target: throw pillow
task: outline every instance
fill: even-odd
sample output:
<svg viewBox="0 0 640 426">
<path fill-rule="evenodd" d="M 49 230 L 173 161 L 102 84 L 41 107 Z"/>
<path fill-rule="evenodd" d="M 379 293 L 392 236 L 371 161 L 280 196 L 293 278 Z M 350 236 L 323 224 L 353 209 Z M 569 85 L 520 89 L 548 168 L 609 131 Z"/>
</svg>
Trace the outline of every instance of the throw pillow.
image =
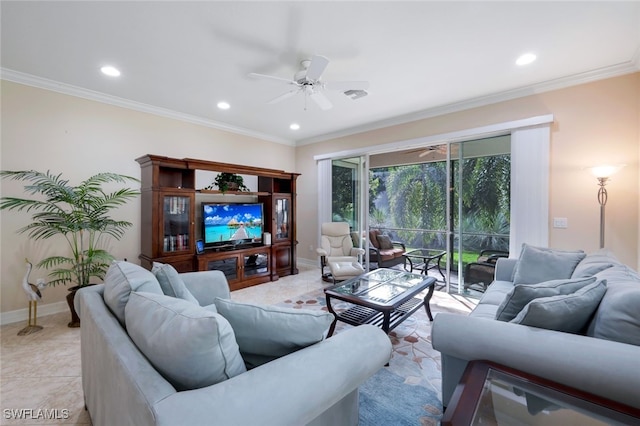
<svg viewBox="0 0 640 426">
<path fill-rule="evenodd" d="M 612 267 L 619 262 L 611 251 L 607 249 L 601 249 L 597 251 L 589 254 L 576 266 L 571 278 L 574 278 L 595 275 L 607 269 Z"/>
<path fill-rule="evenodd" d="M 518 315 L 529 302 L 538 298 L 569 294 L 574 292 L 587 285 L 591 284 L 597 280 L 594 276 L 585 278 L 556 280 L 548 281 L 536 284 L 521 284 L 515 285 L 509 293 L 505 296 L 496 313 L 495 319 L 502 321 L 510 321 Z"/>
<path fill-rule="evenodd" d="M 334 318 L 331 313 L 270 306 L 264 306 L 238 302 L 227 299 L 216 298 L 215 302 L 219 313 L 227 319 L 233 328 L 239 346 L 245 361 L 249 361 L 247 355 L 257 355 L 262 359 L 261 363 L 283 356 L 323 340 Z"/>
<path fill-rule="evenodd" d="M 564 251 L 546 248 L 532 246 L 525 243 L 523 245 L 519 260 L 514 270 L 513 284 L 530 284 L 559 279 L 566 279 L 571 277 L 574 270 L 580 261 L 585 258 L 586 254 L 582 251 Z"/>
<path fill-rule="evenodd" d="M 178 391 L 195 389 L 218 383 L 245 372 L 246 368 L 238 349 L 233 330 L 227 321 L 220 315 L 202 308 L 184 300 L 164 295 L 139 292 L 132 293 L 125 310 L 125 316 L 128 334 L 136 345 L 152 364 Z"/>
<path fill-rule="evenodd" d="M 389 236 L 381 234 L 377 236 L 377 240 L 379 245 L 379 248 L 382 250 L 393 249 L 393 244 Z"/>
<path fill-rule="evenodd" d="M 186 300 L 195 304 L 199 305 L 198 301 L 187 288 L 179 274 L 172 265 L 154 262 L 151 272 L 155 275 L 165 295 Z"/>
<path fill-rule="evenodd" d="M 599 338 L 640 346 L 640 279 L 637 272 L 624 265 L 617 265 L 598 274 L 598 279 L 607 279 L 607 291 L 591 323 L 587 335 Z"/>
<path fill-rule="evenodd" d="M 598 307 L 606 291 L 606 280 L 600 280 L 584 287 L 572 294 L 552 296 L 535 299 L 526 305 L 524 309 L 510 322 L 535 327 L 570 333 L 578 333 L 585 329 L 590 319 Z"/>
<path fill-rule="evenodd" d="M 605 270 L 614 266 L 615 265 L 608 263 L 610 264 L 599 264 L 587 265 L 583 266 L 579 265 L 574 271 L 572 275 L 572 278 L 586 277 L 593 276 Z"/>
<path fill-rule="evenodd" d="M 123 327 L 125 324 L 125 307 L 132 291 L 141 291 L 162 294 L 162 290 L 155 276 L 149 271 L 138 265 L 123 261 L 114 261 L 110 266 L 105 276 L 104 283 L 105 287 L 104 294 L 105 303 L 117 318 Z"/>
</svg>

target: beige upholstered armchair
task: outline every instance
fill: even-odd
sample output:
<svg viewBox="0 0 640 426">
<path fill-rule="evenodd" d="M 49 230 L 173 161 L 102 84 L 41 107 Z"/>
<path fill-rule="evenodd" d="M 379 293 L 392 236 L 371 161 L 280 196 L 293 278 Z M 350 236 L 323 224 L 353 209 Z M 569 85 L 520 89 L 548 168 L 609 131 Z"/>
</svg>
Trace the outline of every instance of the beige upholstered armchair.
<svg viewBox="0 0 640 426">
<path fill-rule="evenodd" d="M 345 222 L 331 222 L 321 224 L 321 235 L 320 246 L 317 250 L 321 263 L 321 273 L 325 281 L 335 281 L 359 275 L 364 272 L 361 263 L 362 256 L 366 252 L 361 248 L 354 247 L 350 232 L 349 224 Z M 330 273 L 324 273 L 325 266 L 330 266 Z"/>
</svg>

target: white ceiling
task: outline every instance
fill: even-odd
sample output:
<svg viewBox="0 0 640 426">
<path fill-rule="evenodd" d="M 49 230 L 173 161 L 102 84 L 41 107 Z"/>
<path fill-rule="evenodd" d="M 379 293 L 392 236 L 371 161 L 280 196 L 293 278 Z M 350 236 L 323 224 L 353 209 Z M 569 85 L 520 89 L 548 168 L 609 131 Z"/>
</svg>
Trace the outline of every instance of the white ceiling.
<svg viewBox="0 0 640 426">
<path fill-rule="evenodd" d="M 525 95 L 564 85 L 640 70 L 640 2 L 435 2 L 431 1 L 323 2 L 207 2 L 129 1 L 119 2 L 1 1 L 1 62 L 3 78 L 192 121 L 284 143 L 300 144 L 427 116 L 447 110 Z M 317 53 L 331 59 L 322 80 L 369 80 L 369 95 L 354 101 L 340 92 L 325 92 L 335 107 L 324 112 L 301 95 L 270 105 L 266 103 L 290 88 L 277 82 L 248 78 L 251 71 L 290 79 L 299 68 L 299 61 Z M 116 66 L 123 72 L 120 78 L 105 78 L 98 69 L 107 63 Z M 526 67 L 515 66 L 515 59 L 524 52 L 535 52 L 537 61 Z M 231 108 L 225 111 L 215 108 L 219 100 L 230 102 Z M 295 132 L 288 128 L 292 121 L 302 126 Z"/>
</svg>

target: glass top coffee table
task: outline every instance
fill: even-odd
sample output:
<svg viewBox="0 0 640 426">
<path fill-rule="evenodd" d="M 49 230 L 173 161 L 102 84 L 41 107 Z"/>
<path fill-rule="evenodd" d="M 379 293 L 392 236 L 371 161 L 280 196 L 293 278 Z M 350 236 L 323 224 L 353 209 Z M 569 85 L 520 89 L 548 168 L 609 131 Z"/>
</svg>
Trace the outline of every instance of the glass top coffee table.
<svg viewBox="0 0 640 426">
<path fill-rule="evenodd" d="M 381 327 L 387 334 L 424 305 L 428 318 L 433 321 L 429 305 L 434 289 L 435 278 L 398 270 L 381 268 L 345 281 L 329 288 L 325 289 L 327 308 L 335 317 L 329 330 L 328 337 L 332 335 L 338 320 L 353 325 L 371 324 Z M 335 299 L 347 302 L 354 305 L 343 312 L 336 312 L 330 303 Z M 428 291 L 424 298 L 415 297 L 428 288 Z"/>
<path fill-rule="evenodd" d="M 633 408 L 570 388 L 530 374 L 500 365 L 483 361 L 471 361 L 468 366 L 450 401 L 442 420 L 442 426 L 469 425 L 493 425 L 497 426 L 528 425 L 562 426 L 571 425 L 589 426 L 602 425 L 640 425 L 640 410 Z"/>
</svg>

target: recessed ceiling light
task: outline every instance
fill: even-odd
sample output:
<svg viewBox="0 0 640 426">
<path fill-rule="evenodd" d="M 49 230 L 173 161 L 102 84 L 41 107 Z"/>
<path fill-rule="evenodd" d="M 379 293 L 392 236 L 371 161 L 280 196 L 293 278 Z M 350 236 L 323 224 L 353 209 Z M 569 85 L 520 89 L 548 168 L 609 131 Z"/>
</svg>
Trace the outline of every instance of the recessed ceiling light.
<svg viewBox="0 0 640 426">
<path fill-rule="evenodd" d="M 101 72 L 107 76 L 116 77 L 120 76 L 120 71 L 116 68 L 112 66 L 104 66 L 101 68 Z"/>
<path fill-rule="evenodd" d="M 531 53 L 527 53 L 522 55 L 515 61 L 518 66 L 522 66 L 527 65 L 535 61 L 537 57 L 535 54 Z"/>
<path fill-rule="evenodd" d="M 219 109 L 226 110 L 230 108 L 230 104 L 226 102 L 222 101 L 220 102 L 218 102 L 217 106 Z"/>
<path fill-rule="evenodd" d="M 292 130 L 298 130 L 300 129 L 300 125 L 296 123 L 293 123 L 288 127 Z"/>
</svg>

